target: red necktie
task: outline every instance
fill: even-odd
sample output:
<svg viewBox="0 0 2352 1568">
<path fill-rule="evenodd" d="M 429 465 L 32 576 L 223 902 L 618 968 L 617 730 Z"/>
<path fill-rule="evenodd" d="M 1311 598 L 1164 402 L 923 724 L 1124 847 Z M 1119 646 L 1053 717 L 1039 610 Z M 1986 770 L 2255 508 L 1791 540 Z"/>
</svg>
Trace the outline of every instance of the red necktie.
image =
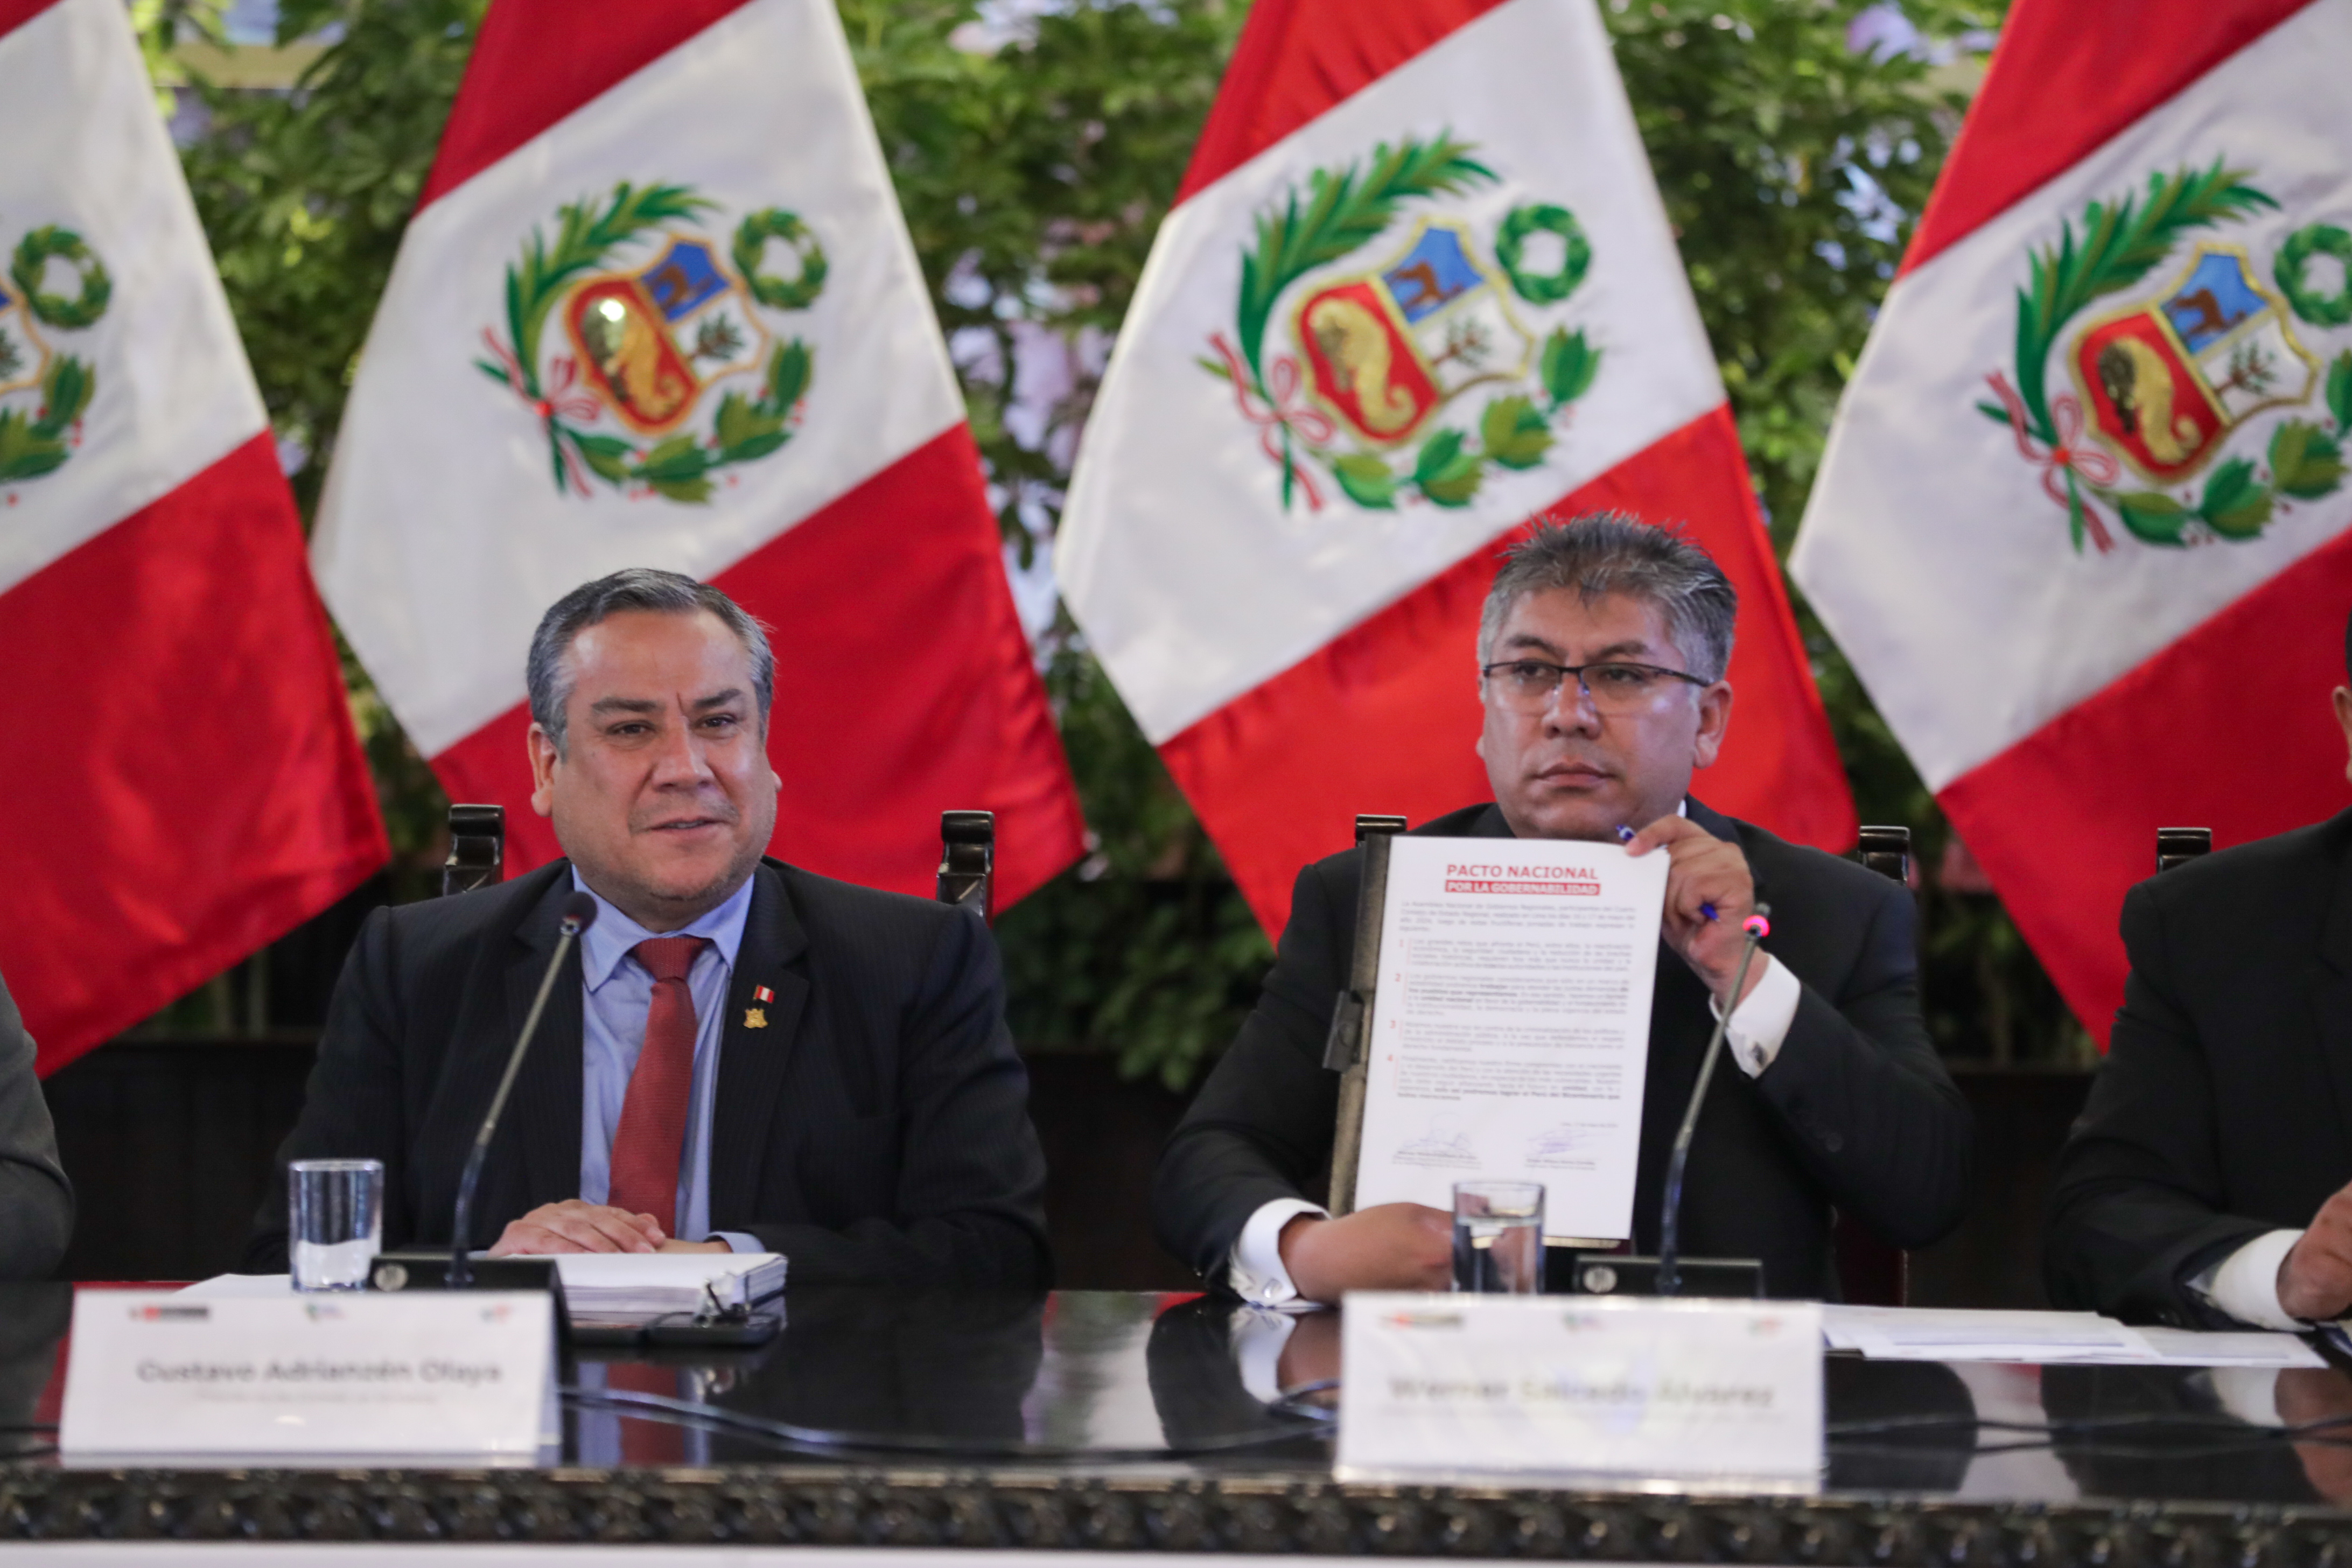
<svg viewBox="0 0 2352 1568">
<path fill-rule="evenodd" d="M 643 1047 L 634 1068 L 610 1153 L 609 1204 L 625 1210 L 652 1215 L 668 1233 L 675 1226 L 681 1152 L 690 1098 L 698 1022 L 687 977 L 707 940 L 697 936 L 646 939 L 633 949 L 633 956 L 655 979 Z"/>
</svg>

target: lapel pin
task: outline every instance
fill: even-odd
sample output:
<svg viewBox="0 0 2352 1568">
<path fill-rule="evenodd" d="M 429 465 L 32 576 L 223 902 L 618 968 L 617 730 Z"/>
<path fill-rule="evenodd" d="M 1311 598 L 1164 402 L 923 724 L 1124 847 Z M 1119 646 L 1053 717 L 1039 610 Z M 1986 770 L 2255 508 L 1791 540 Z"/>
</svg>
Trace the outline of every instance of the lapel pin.
<svg viewBox="0 0 2352 1568">
<path fill-rule="evenodd" d="M 764 1009 L 757 1006 L 745 1009 L 744 1025 L 746 1028 L 757 1029 L 768 1027 L 768 1022 Z"/>
<path fill-rule="evenodd" d="M 773 991 L 762 985 L 754 987 L 752 994 L 754 1001 L 763 1004 L 772 1003 L 775 999 Z"/>
</svg>

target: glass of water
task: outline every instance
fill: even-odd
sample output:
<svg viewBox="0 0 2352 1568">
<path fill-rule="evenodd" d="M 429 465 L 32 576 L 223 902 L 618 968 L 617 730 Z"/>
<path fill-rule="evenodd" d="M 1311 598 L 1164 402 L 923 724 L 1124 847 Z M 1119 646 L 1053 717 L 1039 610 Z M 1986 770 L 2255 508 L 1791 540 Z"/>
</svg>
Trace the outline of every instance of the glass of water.
<svg viewBox="0 0 2352 1568">
<path fill-rule="evenodd" d="M 320 1159 L 291 1162 L 289 1168 L 290 1261 L 293 1288 L 300 1292 L 363 1289 L 371 1264 L 381 1249 L 382 1211 L 384 1168 L 380 1161 L 358 1159 Z"/>
<path fill-rule="evenodd" d="M 1541 1184 L 1497 1180 L 1460 1182 L 1454 1185 L 1454 1289 L 1461 1292 L 1537 1294 L 1542 1292 L 1545 1255 L 1543 1238 L 1545 1189 Z"/>
</svg>

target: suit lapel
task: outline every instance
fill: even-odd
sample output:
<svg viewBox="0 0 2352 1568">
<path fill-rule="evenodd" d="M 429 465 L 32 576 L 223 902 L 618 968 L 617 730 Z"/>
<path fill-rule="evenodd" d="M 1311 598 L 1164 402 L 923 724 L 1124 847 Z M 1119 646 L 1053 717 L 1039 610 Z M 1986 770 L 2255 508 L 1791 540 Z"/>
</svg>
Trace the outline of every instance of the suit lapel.
<svg viewBox="0 0 2352 1568">
<path fill-rule="evenodd" d="M 526 1209 L 579 1195 L 583 1080 L 583 965 L 576 942 L 560 970 L 539 1028 L 521 1068 L 506 1115 L 521 1143 Z M 509 1049 L 522 1028 L 558 939 L 562 903 L 572 889 L 567 866 L 518 929 L 506 973 L 506 1031 L 500 1050 Z"/>
<path fill-rule="evenodd" d="M 1685 804 L 1685 814 L 1689 819 L 1719 839 L 1740 846 L 1745 853 L 1746 847 L 1739 824 L 1705 805 L 1694 797 L 1686 797 Z"/>
<path fill-rule="evenodd" d="M 780 869 L 765 860 L 754 872 L 754 890 L 730 983 L 719 1064 L 709 1170 L 709 1216 L 714 1228 L 730 1228 L 754 1213 L 772 1124 L 808 999 L 809 983 L 795 963 L 807 942 Z"/>
<path fill-rule="evenodd" d="M 1655 1008 L 1660 1018 L 1680 1019 L 1681 1027 L 1663 1031 L 1654 1023 L 1654 1058 L 1662 1033 L 1677 1036 L 1676 1059 L 1665 1081 L 1674 1085 L 1671 1129 L 1678 1124 L 1682 1108 L 1694 1084 L 1715 1019 L 1705 983 L 1660 935 Z M 1711 836 L 1738 847 L 1748 860 L 1757 901 L 1769 902 L 1763 880 L 1748 853 L 1738 824 L 1686 795 L 1684 814 Z M 1725 1066 L 1719 1062 L 1717 1076 L 1718 1082 L 1725 1078 Z M 1654 1078 L 1653 1089 L 1660 1085 Z"/>
<path fill-rule="evenodd" d="M 1738 847 L 1748 860 L 1757 903 L 1768 905 L 1772 901 L 1765 875 L 1748 846 L 1742 825 L 1707 807 L 1693 797 L 1685 797 L 1685 810 L 1688 817 L 1714 837 Z"/>
<path fill-rule="evenodd" d="M 1490 803 L 1480 811 L 1467 826 L 1463 836 L 1472 837 L 1515 838 L 1515 835 L 1497 805 Z"/>
</svg>

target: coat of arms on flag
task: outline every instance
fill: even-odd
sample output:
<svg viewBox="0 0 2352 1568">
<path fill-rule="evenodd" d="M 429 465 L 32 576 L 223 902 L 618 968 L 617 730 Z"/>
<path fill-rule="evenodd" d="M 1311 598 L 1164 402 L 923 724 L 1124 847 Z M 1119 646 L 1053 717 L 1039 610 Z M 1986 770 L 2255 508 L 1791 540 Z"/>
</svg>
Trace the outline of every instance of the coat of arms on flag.
<svg viewBox="0 0 2352 1568">
<path fill-rule="evenodd" d="M 1478 494 L 1488 464 L 1523 470 L 1541 464 L 1572 404 L 1591 387 L 1601 356 L 1584 335 L 1549 319 L 1582 281 L 1592 261 L 1590 242 L 1568 208 L 1542 203 L 1514 206 L 1489 237 L 1454 218 L 1423 214 L 1406 229 L 1404 205 L 1454 195 L 1497 177 L 1472 156 L 1476 147 L 1444 135 L 1376 146 L 1364 163 L 1316 171 L 1259 220 L 1244 262 L 1234 340 L 1214 332 L 1203 368 L 1232 382 L 1241 414 L 1258 429 L 1267 458 L 1280 465 L 1286 508 L 1296 494 L 1320 510 L 1319 465 L 1356 505 L 1385 510 L 1415 497 L 1444 508 L 1464 508 Z M 1493 391 L 1474 416 L 1451 416 L 1456 399 L 1481 386 Z M 1270 326 L 1278 335 L 1270 358 L 1265 341 Z"/>
<path fill-rule="evenodd" d="M 1741 696 L 1740 735 L 1703 786 L 1709 803 L 1811 844 L 1851 842 L 1853 809 L 1724 391 L 1595 0 L 1255 1 L 1176 203 L 1159 231 L 1087 421 L 1057 532 L 1055 572 L 1072 616 L 1270 934 L 1284 929 L 1301 866 L 1345 847 L 1354 816 L 1374 805 L 1425 821 L 1492 787 L 1471 743 L 1482 719 L 1469 669 L 1496 552 L 1536 512 L 1622 507 L 1685 527 L 1737 584 L 1744 621 L 1730 675 Z"/>
<path fill-rule="evenodd" d="M 778 345 L 761 313 L 805 310 L 822 293 L 828 264 L 819 240 L 794 213 L 770 207 L 743 216 L 725 251 L 698 224 L 718 204 L 685 185 L 619 184 L 604 202 L 562 206 L 552 245 L 537 230 L 506 276 L 507 338 L 483 331 L 493 358 L 477 363 L 486 375 L 513 389 L 545 429 L 557 488 L 587 496 L 593 477 L 634 496 L 707 503 L 715 472 L 767 457 L 790 441 L 813 375 L 813 351 L 798 337 Z M 788 276 L 767 270 L 778 246 L 790 257 Z"/>
<path fill-rule="evenodd" d="M 14 247 L 5 278 L 0 279 L 0 484 L 35 479 L 62 467 L 69 456 L 77 427 L 96 390 L 95 373 L 83 359 L 50 347 L 43 333 L 77 333 L 94 326 L 104 314 L 111 293 L 110 279 L 100 259 L 76 232 L 55 225 L 31 229 Z"/>
<path fill-rule="evenodd" d="M 125 7 L 117 0 L 45 0 L 0 13 L 0 662 L 20 707 L 76 716 L 68 745 L 30 723 L 0 724 L 0 768 L 13 816 L 26 823 L 71 822 L 71 830 L 0 834 L 0 964 L 50 1073 L 353 891 L 390 854 L 328 623 L 307 570 L 300 521 L 271 426 Z"/>
<path fill-rule="evenodd" d="M 778 787 L 774 850 L 821 874 L 912 893 L 935 885 L 938 812 L 968 805 L 997 814 L 999 904 L 1029 892 L 1082 853 L 1083 822 L 1033 652 L 1006 580 L 1002 540 L 961 394 L 835 5 L 829 0 L 745 0 L 590 7 L 491 0 L 438 152 L 362 350 L 319 506 L 313 562 L 349 645 L 453 797 L 507 804 L 510 870 L 561 853 L 548 819 L 528 811 L 526 649 L 547 605 L 572 586 L 625 566 L 662 567 L 719 586 L 767 625 L 780 668 L 823 674 L 780 691 L 774 721 L 793 749 Z M 450 552 L 476 552 L 467 573 L 448 574 Z"/>
<path fill-rule="evenodd" d="M 2240 246 L 2186 237 L 2279 205 L 2242 171 L 2215 163 L 2151 175 L 2145 195 L 2089 204 L 2077 225 L 2062 221 L 2058 242 L 2034 254 L 2019 303 L 2017 380 L 1996 371 L 1989 379 L 2000 401 L 1979 406 L 2014 431 L 2021 454 L 2040 468 L 2045 491 L 2067 511 L 2074 547 L 2115 548 L 2103 508 L 2134 538 L 2158 547 L 2257 538 L 2282 506 L 2334 494 L 2345 478 L 2344 441 L 2352 425 L 2352 350 L 2340 351 L 2324 375 L 2325 422 L 2295 415 L 2257 423 L 2256 416 L 2308 405 L 2324 376 L 2304 336 L 2352 323 L 2352 282 L 2333 294 L 2317 281 L 2317 259 L 2352 258 L 2352 233 L 2322 222 L 2289 233 L 2265 269 Z M 2154 290 L 2067 332 L 2094 302 L 2131 289 L 2154 274 L 2166 279 Z M 2049 396 L 2044 377 L 2055 350 L 2074 391 Z"/>
<path fill-rule="evenodd" d="M 2352 487 L 2344 482 L 2352 422 L 2352 178 L 2341 65 L 2352 53 L 2351 0 L 2018 0 L 1843 398 L 1790 563 L 1816 612 L 2084 1026 L 2103 1038 L 2126 1001 L 2120 913 L 2159 825 L 2195 823 L 2232 847 L 2343 810 L 2344 738 L 2323 700 L 2352 599 Z M 2247 679 L 2252 649 L 2283 675 Z"/>
</svg>

